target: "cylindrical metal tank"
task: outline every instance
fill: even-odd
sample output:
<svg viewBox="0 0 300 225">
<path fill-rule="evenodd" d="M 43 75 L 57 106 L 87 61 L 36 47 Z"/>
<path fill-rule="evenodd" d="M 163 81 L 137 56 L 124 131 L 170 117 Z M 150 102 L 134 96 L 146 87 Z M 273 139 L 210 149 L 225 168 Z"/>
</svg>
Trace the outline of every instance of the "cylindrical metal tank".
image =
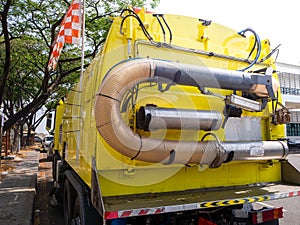
<svg viewBox="0 0 300 225">
<path fill-rule="evenodd" d="M 198 130 L 202 130 L 206 131 L 213 130 L 217 130 L 220 128 L 222 121 L 222 115 L 218 111 L 208 110 L 194 110 L 184 109 L 168 108 L 164 108 L 152 106 L 142 106 L 137 113 L 137 127 L 146 131 L 149 131 L 159 129 L 177 129 Z"/>
</svg>

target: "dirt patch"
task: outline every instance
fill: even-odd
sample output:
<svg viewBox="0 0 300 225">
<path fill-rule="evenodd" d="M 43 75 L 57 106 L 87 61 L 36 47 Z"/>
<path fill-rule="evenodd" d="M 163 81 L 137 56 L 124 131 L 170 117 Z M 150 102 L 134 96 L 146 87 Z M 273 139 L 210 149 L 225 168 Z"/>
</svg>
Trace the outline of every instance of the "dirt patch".
<svg viewBox="0 0 300 225">
<path fill-rule="evenodd" d="M 1 161 L 0 172 L 0 181 L 2 181 L 6 176 L 9 172 L 15 169 L 15 167 L 5 163 L 6 162 Z"/>
<path fill-rule="evenodd" d="M 1 163 L 0 169 L 0 173 L 1 173 L 5 171 L 10 171 L 15 169 L 16 168 L 10 165 L 5 164 L 4 165 L 2 161 Z"/>
</svg>

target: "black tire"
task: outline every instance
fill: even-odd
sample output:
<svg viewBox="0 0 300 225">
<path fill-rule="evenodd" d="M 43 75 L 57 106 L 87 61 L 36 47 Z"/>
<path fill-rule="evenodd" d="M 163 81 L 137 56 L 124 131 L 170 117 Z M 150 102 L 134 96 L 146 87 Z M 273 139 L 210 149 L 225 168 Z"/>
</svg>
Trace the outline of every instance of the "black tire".
<svg viewBox="0 0 300 225">
<path fill-rule="evenodd" d="M 53 150 L 51 148 L 49 151 L 48 149 L 47 156 L 48 160 L 52 161 L 54 156 Z"/>
<path fill-rule="evenodd" d="M 71 225 L 82 225 L 82 217 L 80 209 L 80 205 L 79 200 L 77 195 L 75 202 L 74 201 L 73 211 L 73 215 L 71 219 Z"/>
<path fill-rule="evenodd" d="M 99 214 L 94 207 L 89 204 L 90 200 L 90 196 L 84 184 L 75 173 L 71 170 L 66 170 L 64 174 L 65 176 L 62 197 L 63 206 L 63 210 L 65 225 L 95 225 L 97 224 L 102 225 L 103 220 Z"/>
<path fill-rule="evenodd" d="M 74 212 L 74 205 L 76 198 L 76 192 L 72 185 L 71 184 L 67 178 L 64 183 L 63 194 L 63 205 L 64 223 L 66 225 L 72 225 L 72 220 Z"/>
</svg>

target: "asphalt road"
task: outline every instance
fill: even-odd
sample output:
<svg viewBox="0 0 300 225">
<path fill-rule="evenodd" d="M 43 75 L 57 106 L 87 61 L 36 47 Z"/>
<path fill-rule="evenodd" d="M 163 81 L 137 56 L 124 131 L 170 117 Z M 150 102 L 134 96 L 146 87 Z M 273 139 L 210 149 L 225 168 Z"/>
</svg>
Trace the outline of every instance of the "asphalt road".
<svg viewBox="0 0 300 225">
<path fill-rule="evenodd" d="M 64 225 L 62 211 L 62 207 L 53 208 L 49 204 L 50 200 L 50 196 L 49 194 L 52 187 L 52 163 L 47 160 L 46 153 L 40 153 L 40 155 L 38 177 L 37 192 L 35 201 L 34 220 L 34 225 Z"/>
</svg>

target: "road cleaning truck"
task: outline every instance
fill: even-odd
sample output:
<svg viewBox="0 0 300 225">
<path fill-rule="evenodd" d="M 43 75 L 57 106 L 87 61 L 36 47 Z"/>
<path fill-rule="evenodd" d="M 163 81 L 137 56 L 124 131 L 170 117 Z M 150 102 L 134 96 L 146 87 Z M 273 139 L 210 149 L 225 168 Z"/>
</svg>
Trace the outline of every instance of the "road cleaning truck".
<svg viewBox="0 0 300 225">
<path fill-rule="evenodd" d="M 260 224 L 269 225 L 278 224 L 283 212 L 282 207 L 254 209 L 252 203 L 296 196 L 300 194 L 298 166 L 288 158 L 294 152 L 285 136 L 285 124 L 290 122 L 289 110 L 281 103 L 281 94 L 274 61 L 278 48 L 272 49 L 268 39 L 262 40 L 252 28 L 237 31 L 209 20 L 184 16 L 152 13 L 141 10 L 126 9 L 113 19 L 105 44 L 65 100 L 59 104 L 56 110 L 53 167 L 54 189 L 55 197 L 62 205 L 66 225 L 74 224 L 93 225 L 97 224 L 150 225 L 174 224 L 179 225 L 205 224 L 236 225 Z"/>
</svg>

